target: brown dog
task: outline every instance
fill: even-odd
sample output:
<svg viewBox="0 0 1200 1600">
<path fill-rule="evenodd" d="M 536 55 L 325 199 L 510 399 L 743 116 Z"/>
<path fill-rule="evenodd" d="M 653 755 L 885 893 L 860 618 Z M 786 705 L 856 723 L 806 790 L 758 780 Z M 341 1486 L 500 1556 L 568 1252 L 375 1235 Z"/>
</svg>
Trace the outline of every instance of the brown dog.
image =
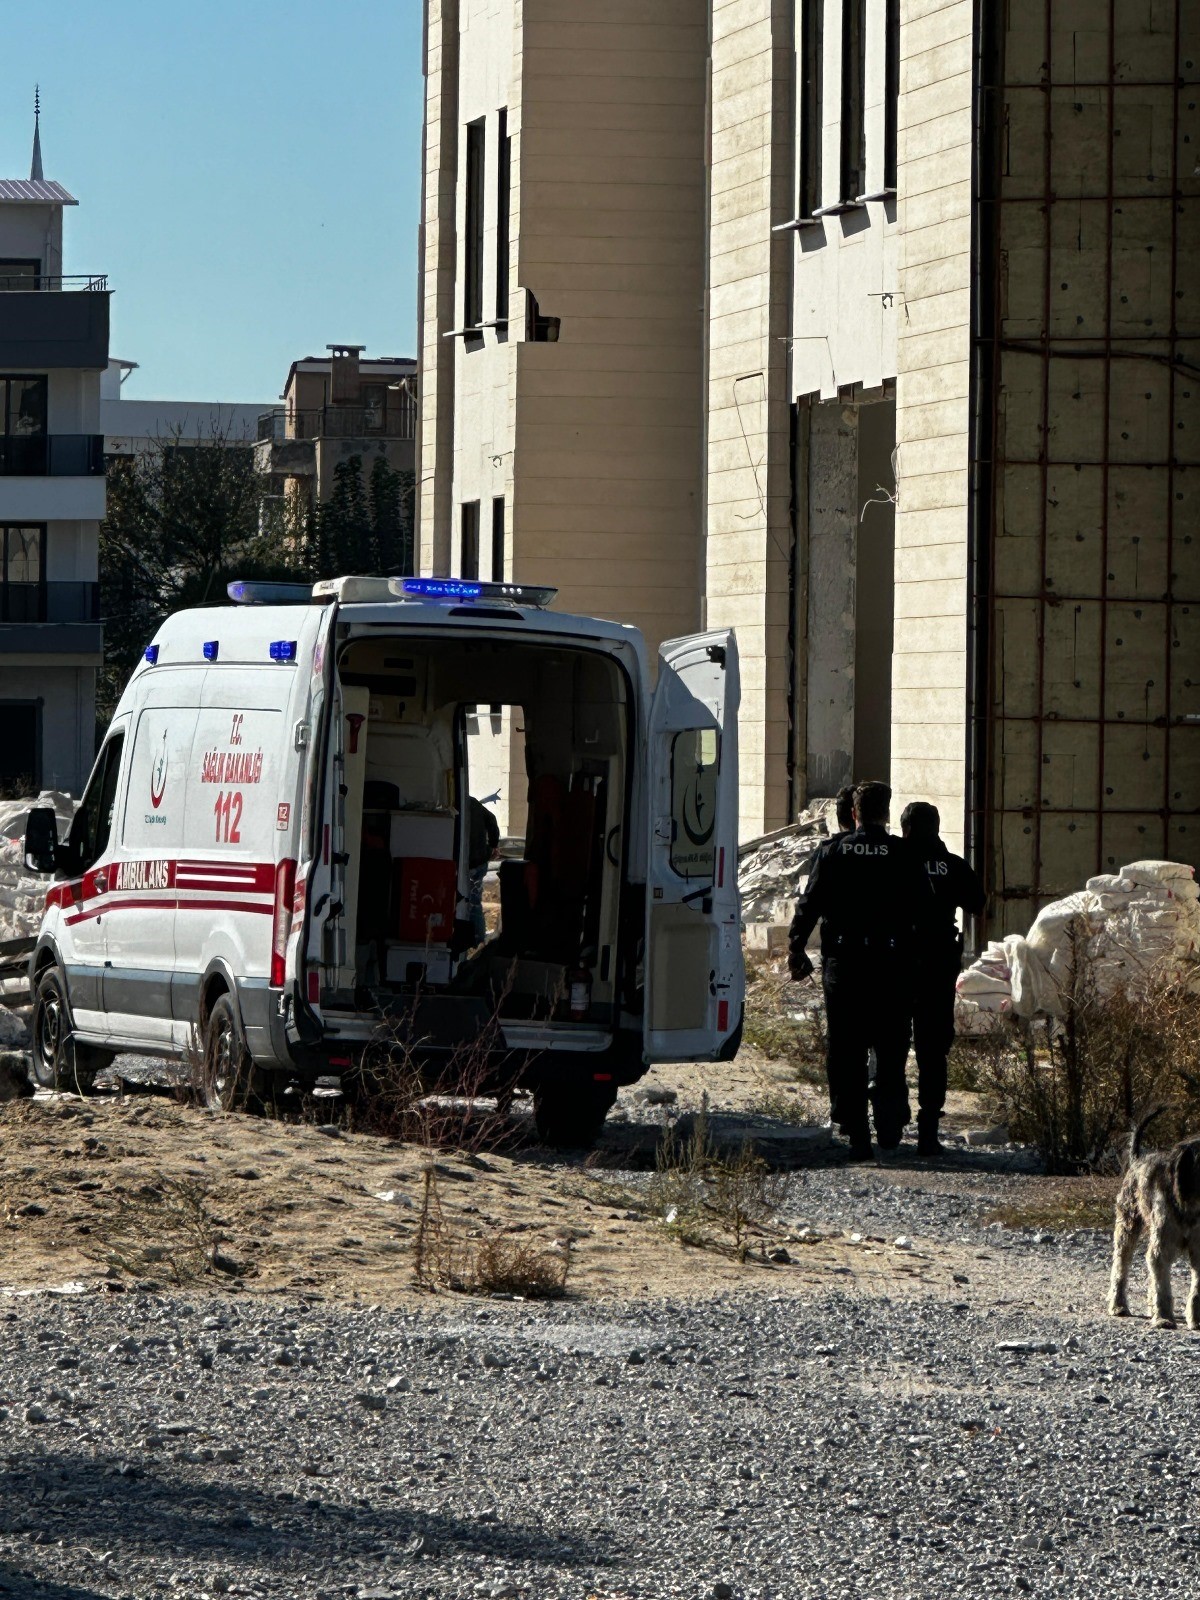
<svg viewBox="0 0 1200 1600">
<path fill-rule="evenodd" d="M 1186 1140 L 1167 1150 L 1141 1154 L 1141 1141 L 1147 1127 L 1161 1108 L 1144 1117 L 1133 1130 L 1130 1143 L 1130 1163 L 1117 1198 L 1109 1311 L 1116 1316 L 1129 1315 L 1126 1288 L 1133 1253 L 1143 1232 L 1147 1235 L 1148 1302 L 1150 1319 L 1157 1328 L 1175 1327 L 1171 1285 L 1171 1269 L 1175 1260 L 1186 1257 L 1192 1270 L 1186 1320 L 1191 1329 L 1200 1329 L 1200 1138 Z"/>
</svg>

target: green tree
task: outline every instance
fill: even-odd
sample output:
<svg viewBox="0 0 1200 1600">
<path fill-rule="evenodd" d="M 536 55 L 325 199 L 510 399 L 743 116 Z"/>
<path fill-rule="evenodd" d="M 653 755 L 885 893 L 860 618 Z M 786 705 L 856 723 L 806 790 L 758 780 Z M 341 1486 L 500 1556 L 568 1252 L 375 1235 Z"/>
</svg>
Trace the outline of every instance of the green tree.
<svg viewBox="0 0 1200 1600">
<path fill-rule="evenodd" d="M 284 536 L 279 513 L 270 513 L 264 503 L 266 481 L 255 469 L 252 449 L 215 429 L 200 441 L 186 440 L 177 432 L 158 438 L 141 454 L 108 463 L 106 517 L 100 528 L 99 559 L 102 616 L 105 629 L 105 663 L 98 680 L 97 715 L 102 723 L 110 718 L 131 670 L 164 618 L 176 609 L 223 602 L 227 583 L 236 577 L 305 579 L 310 575 L 303 538 Z"/>
</svg>

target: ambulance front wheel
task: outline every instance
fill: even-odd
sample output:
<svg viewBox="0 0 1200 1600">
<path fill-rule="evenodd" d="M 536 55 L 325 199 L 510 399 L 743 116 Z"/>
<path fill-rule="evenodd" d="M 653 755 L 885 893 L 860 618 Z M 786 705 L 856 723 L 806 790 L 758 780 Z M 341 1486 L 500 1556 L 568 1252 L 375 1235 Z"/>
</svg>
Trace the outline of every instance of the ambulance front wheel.
<svg viewBox="0 0 1200 1600">
<path fill-rule="evenodd" d="M 53 966 L 45 971 L 37 985 L 34 1003 L 32 1069 L 34 1080 L 42 1088 L 87 1094 L 92 1091 L 97 1074 L 113 1060 L 111 1053 L 78 1043 L 74 1037 L 64 981 L 60 969 Z"/>
<path fill-rule="evenodd" d="M 260 1109 L 271 1091 L 268 1075 L 254 1063 L 246 1047 L 236 1010 L 229 994 L 221 994 L 213 1004 L 206 1024 L 201 1090 L 205 1105 L 210 1109 L 228 1112 Z"/>
</svg>

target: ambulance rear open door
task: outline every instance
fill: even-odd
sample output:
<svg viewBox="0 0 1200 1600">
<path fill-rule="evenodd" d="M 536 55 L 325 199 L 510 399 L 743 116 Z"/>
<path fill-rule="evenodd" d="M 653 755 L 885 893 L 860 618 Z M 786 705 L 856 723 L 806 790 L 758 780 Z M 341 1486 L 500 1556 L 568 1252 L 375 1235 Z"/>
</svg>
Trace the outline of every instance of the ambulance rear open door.
<svg viewBox="0 0 1200 1600">
<path fill-rule="evenodd" d="M 646 1061 L 722 1059 L 733 1055 L 740 1038 L 744 990 L 737 869 L 738 764 L 737 723 L 740 689 L 736 640 L 732 631 L 716 631 L 664 643 L 660 648 L 659 677 L 650 708 L 648 739 L 649 852 L 646 907 L 644 1052 Z"/>
</svg>

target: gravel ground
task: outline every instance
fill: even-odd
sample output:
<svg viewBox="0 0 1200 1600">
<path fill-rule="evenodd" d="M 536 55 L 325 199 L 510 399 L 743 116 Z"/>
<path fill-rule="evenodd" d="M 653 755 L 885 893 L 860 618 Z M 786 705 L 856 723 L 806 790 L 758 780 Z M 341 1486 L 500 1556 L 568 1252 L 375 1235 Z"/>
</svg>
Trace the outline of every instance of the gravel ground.
<svg viewBox="0 0 1200 1600">
<path fill-rule="evenodd" d="M 985 1221 L 1006 1180 L 978 1163 L 973 1171 L 812 1170 L 790 1177 L 788 1208 L 820 1228 L 862 1231 L 864 1271 L 844 1267 L 792 1294 L 778 1273 L 764 1290 L 696 1302 L 533 1305 L 436 1298 L 427 1312 L 310 1304 L 297 1299 L 126 1294 L 0 1300 L 0 1594 L 73 1600 L 235 1594 L 311 1597 L 698 1597 L 1092 1595 L 1193 1594 L 1200 1547 L 1200 1335 L 1103 1317 L 1104 1237 L 1003 1234 Z M 940 1264 L 926 1280 L 899 1270 L 926 1255 Z"/>
</svg>

